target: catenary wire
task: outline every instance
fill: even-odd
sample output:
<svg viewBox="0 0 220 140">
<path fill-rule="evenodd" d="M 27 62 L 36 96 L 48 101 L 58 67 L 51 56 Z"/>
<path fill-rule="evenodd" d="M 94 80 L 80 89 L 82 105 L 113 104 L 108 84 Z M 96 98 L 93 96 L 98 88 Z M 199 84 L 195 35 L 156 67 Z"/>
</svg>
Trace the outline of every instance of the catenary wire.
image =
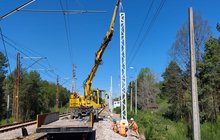
<svg viewBox="0 0 220 140">
<path fill-rule="evenodd" d="M 66 14 L 63 12 L 64 24 L 66 34 L 67 44 L 67 49 L 69 53 L 69 58 L 72 66 L 73 62 L 72 58 L 74 57 L 72 57 L 71 44 L 71 39 L 69 35 L 69 28 L 68 27 L 70 26 L 68 26 Z M 62 10 L 64 10 L 63 3 L 62 5 L 62 0 L 60 0 L 60 5 Z"/>
<path fill-rule="evenodd" d="M 130 60 L 129 62 L 128 60 L 128 65 L 131 65 L 140 49 L 142 46 L 146 38 L 146 37 L 149 33 L 153 26 L 153 25 L 156 21 L 156 20 L 165 4 L 166 0 L 161 0 L 161 1 L 153 17 L 150 22 L 148 27 L 147 28 L 147 29 L 142 38 L 139 44 L 137 45 L 139 46 L 136 46 L 135 50 Z"/>
</svg>

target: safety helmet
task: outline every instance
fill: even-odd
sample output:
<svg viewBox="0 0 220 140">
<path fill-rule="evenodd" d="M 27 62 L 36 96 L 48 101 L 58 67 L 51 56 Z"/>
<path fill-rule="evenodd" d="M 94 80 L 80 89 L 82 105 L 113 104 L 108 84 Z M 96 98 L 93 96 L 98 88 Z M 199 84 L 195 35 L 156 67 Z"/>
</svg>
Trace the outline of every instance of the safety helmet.
<svg viewBox="0 0 220 140">
<path fill-rule="evenodd" d="M 120 123 L 120 125 L 128 126 L 128 121 L 126 120 L 121 120 Z"/>
<path fill-rule="evenodd" d="M 133 121 L 135 119 L 132 118 L 129 120 Z"/>
<path fill-rule="evenodd" d="M 122 124 L 126 124 L 126 121 L 124 120 L 122 120 Z"/>
<path fill-rule="evenodd" d="M 117 120 L 115 119 L 113 119 L 113 122 L 117 122 Z"/>
</svg>

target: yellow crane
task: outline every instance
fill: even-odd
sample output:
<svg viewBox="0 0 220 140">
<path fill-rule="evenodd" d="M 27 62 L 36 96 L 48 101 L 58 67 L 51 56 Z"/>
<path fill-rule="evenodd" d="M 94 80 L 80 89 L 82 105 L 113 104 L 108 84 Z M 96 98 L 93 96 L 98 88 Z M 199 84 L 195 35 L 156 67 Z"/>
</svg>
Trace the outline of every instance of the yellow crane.
<svg viewBox="0 0 220 140">
<path fill-rule="evenodd" d="M 119 7 L 121 0 L 117 0 L 117 2 L 115 6 L 111 21 L 110 26 L 101 45 L 99 49 L 96 53 L 95 59 L 95 63 L 92 68 L 84 84 L 84 96 L 80 96 L 76 93 L 72 94 L 70 97 L 70 108 L 72 108 L 72 117 L 77 117 L 89 115 L 92 110 L 94 112 L 96 117 L 98 117 L 98 109 L 103 108 L 105 103 L 106 97 L 106 92 L 103 90 L 96 89 L 92 89 L 92 81 L 95 76 L 97 70 L 102 61 L 102 57 L 108 45 L 112 38 L 114 31 L 114 26 L 116 17 Z M 104 99 L 103 101 L 102 96 L 104 94 Z"/>
</svg>

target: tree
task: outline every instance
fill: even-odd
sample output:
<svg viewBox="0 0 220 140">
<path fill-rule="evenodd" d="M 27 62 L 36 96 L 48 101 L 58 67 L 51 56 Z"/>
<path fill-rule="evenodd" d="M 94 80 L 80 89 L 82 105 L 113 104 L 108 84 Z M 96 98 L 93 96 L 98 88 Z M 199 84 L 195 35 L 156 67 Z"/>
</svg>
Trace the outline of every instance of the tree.
<svg viewBox="0 0 220 140">
<path fill-rule="evenodd" d="M 137 85 L 138 95 L 137 99 L 138 103 L 138 107 L 142 109 L 152 108 L 156 108 L 157 107 L 156 102 L 156 96 L 159 92 L 159 88 L 156 82 L 156 79 L 154 75 L 149 68 L 142 68 L 137 78 Z"/>
<path fill-rule="evenodd" d="M 40 90 L 41 90 L 40 92 L 42 93 L 42 97 L 44 101 L 44 106 L 45 110 L 49 110 L 49 109 L 54 107 L 56 103 L 55 101 L 56 97 L 55 95 L 56 91 L 56 85 L 53 83 L 48 83 L 50 82 L 43 80 L 45 81 L 41 81 L 41 85 Z"/>
<path fill-rule="evenodd" d="M 190 58 L 189 51 L 189 36 L 188 21 L 181 26 L 176 35 L 176 39 L 172 46 L 170 54 L 172 60 L 175 60 L 182 70 L 186 70 L 188 68 L 189 64 L 189 56 Z M 201 60 L 204 49 L 204 45 L 206 41 L 210 36 L 211 34 L 211 30 L 209 24 L 208 26 L 208 21 L 203 19 L 201 15 L 195 12 L 194 15 L 194 34 L 195 42 L 196 54 L 196 58 L 197 62 L 200 62 Z"/>
<path fill-rule="evenodd" d="M 219 32 L 220 32 L 220 24 L 218 22 L 216 27 Z"/>
<path fill-rule="evenodd" d="M 5 114 L 5 106 L 6 106 L 4 98 L 5 97 L 3 87 L 3 82 L 5 79 L 5 75 L 7 72 L 6 67 L 7 69 L 8 63 L 7 65 L 7 60 L 3 53 L 1 51 L 0 54 L 0 113 L 1 111 L 0 115 L 0 119 L 2 119 Z"/>
<path fill-rule="evenodd" d="M 12 73 L 5 78 L 3 87 L 5 95 L 9 95 L 9 114 L 9 118 L 12 114 L 11 112 L 10 114 L 11 110 L 12 112 L 13 100 L 14 84 L 15 86 L 14 82 L 15 84 L 15 73 L 12 72 Z"/>
<path fill-rule="evenodd" d="M 168 97 L 168 101 L 171 105 L 169 106 L 169 110 L 167 113 L 168 117 L 174 120 L 178 120 L 186 116 L 184 110 L 185 104 L 185 95 L 184 97 L 185 90 L 183 82 L 183 72 L 175 61 L 171 61 L 163 74 L 164 81 L 162 87 L 162 94 L 164 94 Z"/>
<path fill-rule="evenodd" d="M 24 120 L 35 119 L 37 114 L 44 113 L 48 113 L 52 107 L 53 109 L 56 103 L 56 89 L 57 87 L 55 83 L 51 83 L 45 80 L 41 80 L 40 74 L 35 71 L 28 72 L 21 69 L 20 93 L 19 91 L 20 103 L 20 114 L 21 120 Z M 3 88 L 5 93 L 9 93 L 10 97 L 10 102 L 12 103 L 12 94 L 15 88 L 15 84 L 16 70 L 14 70 L 9 76 L 5 78 Z M 60 85 L 59 87 L 60 91 L 60 100 L 62 104 L 59 105 L 61 106 L 65 106 L 68 104 L 69 100 L 69 92 L 67 89 Z M 12 104 L 11 103 L 10 105 L 10 109 L 12 108 Z"/>
<path fill-rule="evenodd" d="M 53 108 L 56 104 L 56 99 L 55 101 L 56 97 L 56 84 L 54 83 L 50 83 L 46 81 L 42 81 L 41 92 L 45 94 L 44 95 L 45 100 L 47 100 L 46 104 L 45 104 L 48 109 L 51 108 Z"/>
<path fill-rule="evenodd" d="M 201 86 L 199 96 L 200 104 L 201 118 L 202 121 L 206 121 L 212 119 L 217 119 L 217 115 L 219 114 L 220 104 L 219 100 L 220 98 L 220 41 L 217 39 L 211 37 L 206 43 L 205 46 L 205 51 L 204 55 L 203 60 L 202 62 L 198 64 L 199 74 L 199 78 Z"/>
<path fill-rule="evenodd" d="M 60 96 L 59 97 L 60 105 L 58 106 L 62 107 L 68 104 L 69 103 L 69 99 L 70 93 L 67 89 L 61 86 L 59 87 L 60 89 Z"/>
<path fill-rule="evenodd" d="M 40 76 L 36 71 L 31 71 L 30 73 L 24 72 L 22 73 L 22 77 L 20 95 L 20 100 L 21 114 L 22 120 L 27 120 L 31 119 L 36 118 L 36 115 L 43 111 L 43 104 L 39 104 L 43 102 L 41 102 L 40 84 L 41 81 Z"/>
</svg>

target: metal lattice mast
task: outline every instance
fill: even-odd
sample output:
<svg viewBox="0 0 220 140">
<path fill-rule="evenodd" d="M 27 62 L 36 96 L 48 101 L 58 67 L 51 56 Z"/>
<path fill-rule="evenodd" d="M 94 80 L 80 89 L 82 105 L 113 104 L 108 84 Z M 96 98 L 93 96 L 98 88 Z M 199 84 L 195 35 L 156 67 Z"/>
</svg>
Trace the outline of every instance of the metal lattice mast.
<svg viewBox="0 0 220 140">
<path fill-rule="evenodd" d="M 123 119 L 127 120 L 127 105 L 126 88 L 126 43 L 125 26 L 125 12 L 123 10 L 122 3 L 120 3 L 120 14 L 119 12 L 120 18 L 120 82 L 121 98 L 121 119 Z"/>
<path fill-rule="evenodd" d="M 76 72 L 75 70 L 76 68 L 76 67 L 73 63 L 72 68 L 72 93 L 74 93 L 75 87 Z"/>
</svg>

